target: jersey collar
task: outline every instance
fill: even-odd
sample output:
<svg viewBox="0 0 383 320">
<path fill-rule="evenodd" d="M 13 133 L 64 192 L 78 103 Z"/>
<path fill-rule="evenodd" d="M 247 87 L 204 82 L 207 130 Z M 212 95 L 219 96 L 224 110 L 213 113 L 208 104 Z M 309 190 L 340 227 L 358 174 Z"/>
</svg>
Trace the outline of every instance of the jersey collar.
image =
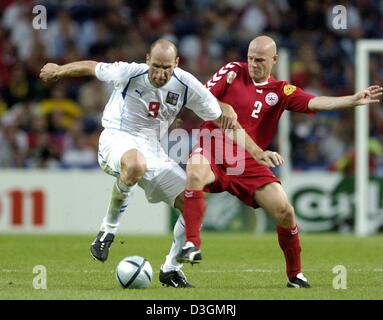
<svg viewBox="0 0 383 320">
<path fill-rule="evenodd" d="M 254 84 L 256 86 L 262 86 L 267 84 L 270 82 L 268 80 L 260 83 L 255 82 L 252 78 L 253 85 Z"/>
<path fill-rule="evenodd" d="M 166 84 L 161 87 L 156 87 L 150 83 L 149 76 L 147 71 L 144 77 L 144 82 L 146 86 L 150 89 L 155 89 L 153 90 L 159 89 L 166 88 L 170 82 L 171 82 L 174 75 L 174 74 L 173 72 L 172 76 Z"/>
<path fill-rule="evenodd" d="M 251 79 L 254 85 L 257 86 L 262 86 L 268 84 L 268 83 L 273 81 L 275 80 L 271 74 L 266 81 L 258 83 L 256 82 L 252 79 Z"/>
</svg>

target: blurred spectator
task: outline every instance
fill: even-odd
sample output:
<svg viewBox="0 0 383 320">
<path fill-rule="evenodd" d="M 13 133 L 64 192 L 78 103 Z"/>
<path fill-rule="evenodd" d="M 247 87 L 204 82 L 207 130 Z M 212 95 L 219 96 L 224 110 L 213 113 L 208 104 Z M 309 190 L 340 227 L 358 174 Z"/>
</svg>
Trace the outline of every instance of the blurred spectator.
<svg viewBox="0 0 383 320">
<path fill-rule="evenodd" d="M 350 132 L 344 124 L 343 122 L 339 121 L 339 118 L 338 121 L 334 121 L 330 123 L 329 128 L 329 133 L 324 137 L 322 142 L 319 148 L 324 157 L 324 163 L 329 164 L 329 167 L 344 155 L 348 151 L 352 137 L 352 134 L 350 137 Z"/>
<path fill-rule="evenodd" d="M 12 44 L 9 38 L 9 32 L 4 29 L 0 28 L 0 88 L 4 88 L 10 80 L 12 72 L 12 67 L 16 62 L 17 56 L 15 47 Z"/>
<path fill-rule="evenodd" d="M 82 111 L 80 106 L 74 101 L 68 98 L 67 96 L 65 84 L 62 82 L 58 82 L 52 89 L 50 98 L 44 99 L 39 102 L 39 106 L 41 113 L 48 116 L 50 120 L 50 131 L 54 133 L 62 133 L 66 130 L 70 128 L 73 122 L 82 115 Z"/>
<path fill-rule="evenodd" d="M 382 178 L 382 170 L 381 163 L 383 152 L 383 147 L 382 143 L 375 138 L 369 138 L 368 144 L 369 160 L 368 158 L 369 164 L 369 171 L 374 173 Z M 349 151 L 337 160 L 333 167 L 336 170 L 341 172 L 346 175 L 352 176 L 355 175 L 355 159 L 356 157 L 355 148 L 351 148 Z"/>
<path fill-rule="evenodd" d="M 29 147 L 28 158 L 26 164 L 27 167 L 32 168 L 58 168 L 60 165 L 60 154 L 63 148 L 63 143 L 53 135 L 49 133 L 48 128 L 48 123 L 47 116 L 42 114 L 36 108 L 35 112 L 31 118 L 33 120 L 31 128 L 28 139 L 29 141 Z"/>
<path fill-rule="evenodd" d="M 48 59 L 58 61 L 63 60 L 65 56 L 68 52 L 70 44 L 75 42 L 76 36 L 79 32 L 79 28 L 76 22 L 72 20 L 70 15 L 68 11 L 64 9 L 60 9 L 56 14 L 55 19 L 49 23 L 47 29 L 41 32 L 42 36 L 42 41 L 44 42 L 47 53 Z"/>
<path fill-rule="evenodd" d="M 19 63 L 14 64 L 6 87 L 3 90 L 3 94 L 5 99 L 11 107 L 15 102 L 24 101 L 32 96 L 30 80 L 24 65 L 20 61 Z"/>
<path fill-rule="evenodd" d="M 80 119 L 75 121 L 71 127 L 69 133 L 65 138 L 64 147 L 64 151 L 62 157 L 62 163 L 65 168 L 89 168 L 96 167 L 98 164 L 95 150 L 92 147 L 89 137 L 85 134 L 83 124 Z"/>
<path fill-rule="evenodd" d="M 80 87 L 78 95 L 78 101 L 82 108 L 84 112 L 84 117 L 92 119 L 97 123 L 100 123 L 103 111 L 106 104 L 110 96 L 111 92 L 110 93 L 111 88 L 106 87 L 104 83 L 99 81 L 98 79 L 94 78 Z"/>
<path fill-rule="evenodd" d="M 318 76 L 320 73 L 320 65 L 315 59 L 315 53 L 313 47 L 306 43 L 301 46 L 298 50 L 298 54 L 296 60 L 295 58 L 292 64 L 291 77 L 291 81 L 293 84 L 302 88 L 306 88 L 310 84 L 310 80 L 314 77 Z"/>
<path fill-rule="evenodd" d="M 27 152 L 28 144 L 27 134 L 18 128 L 17 118 L 16 114 L 12 113 L 8 113 L 1 118 L 0 137 L 0 167 L 11 168 L 9 167 L 19 168 L 23 167 L 25 158 Z"/>
<path fill-rule="evenodd" d="M 255 34 L 259 34 L 263 32 L 266 28 L 268 24 L 267 16 L 265 11 L 260 7 L 265 5 L 264 1 L 248 1 L 248 3 L 243 7 L 242 12 L 242 16 L 239 23 L 241 30 L 242 38 L 246 41 L 251 40 Z"/>
</svg>

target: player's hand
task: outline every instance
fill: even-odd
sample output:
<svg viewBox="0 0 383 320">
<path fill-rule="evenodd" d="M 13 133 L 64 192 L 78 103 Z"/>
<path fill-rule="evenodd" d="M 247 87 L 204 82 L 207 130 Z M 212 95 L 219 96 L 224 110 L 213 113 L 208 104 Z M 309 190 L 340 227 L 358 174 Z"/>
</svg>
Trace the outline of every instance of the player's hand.
<svg viewBox="0 0 383 320">
<path fill-rule="evenodd" d="M 355 102 L 355 105 L 361 105 L 373 103 L 376 103 L 380 101 L 379 97 L 382 96 L 383 88 L 383 87 L 382 87 L 378 85 L 374 85 L 354 94 L 353 98 Z"/>
<path fill-rule="evenodd" d="M 219 118 L 221 128 L 224 129 L 233 129 L 236 127 L 237 121 L 237 115 L 231 105 L 224 103 L 221 102 L 220 105 L 222 112 L 220 119 Z"/>
<path fill-rule="evenodd" d="M 283 157 L 276 152 L 266 150 L 258 153 L 255 155 L 255 159 L 259 164 L 274 168 L 281 165 L 285 162 L 284 161 Z"/>
<path fill-rule="evenodd" d="M 51 82 L 56 81 L 59 79 L 58 74 L 59 69 L 59 65 L 58 65 L 54 63 L 48 63 L 44 65 L 40 72 L 40 78 L 45 82 Z"/>
</svg>

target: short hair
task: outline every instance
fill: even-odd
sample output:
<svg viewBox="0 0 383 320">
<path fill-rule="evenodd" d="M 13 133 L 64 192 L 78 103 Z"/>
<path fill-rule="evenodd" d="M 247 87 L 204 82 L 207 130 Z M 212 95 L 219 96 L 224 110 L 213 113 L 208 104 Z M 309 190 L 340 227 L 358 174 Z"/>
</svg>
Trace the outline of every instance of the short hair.
<svg viewBox="0 0 383 320">
<path fill-rule="evenodd" d="M 151 53 L 154 48 L 154 47 L 159 46 L 163 49 L 173 48 L 175 55 L 176 58 L 178 55 L 178 50 L 176 46 L 172 41 L 165 39 L 159 39 L 157 40 L 151 44 L 149 54 L 151 54 Z"/>
</svg>

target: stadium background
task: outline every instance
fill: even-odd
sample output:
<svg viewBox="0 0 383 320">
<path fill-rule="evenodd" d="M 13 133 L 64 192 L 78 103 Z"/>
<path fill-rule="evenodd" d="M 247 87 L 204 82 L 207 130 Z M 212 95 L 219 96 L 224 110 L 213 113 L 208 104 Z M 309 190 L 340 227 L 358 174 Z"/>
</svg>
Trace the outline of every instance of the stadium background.
<svg viewBox="0 0 383 320">
<path fill-rule="evenodd" d="M 106 209 L 113 180 L 100 170 L 97 163 L 97 142 L 101 129 L 101 115 L 111 89 L 96 79 L 84 78 L 63 79 L 52 85 L 46 85 L 38 78 L 41 67 L 48 62 L 64 63 L 80 60 L 143 62 L 150 43 L 160 37 L 165 37 L 177 43 L 181 60 L 180 66 L 204 82 L 226 62 L 246 60 L 247 45 L 251 39 L 260 34 L 271 35 L 276 41 L 278 46 L 289 50 L 292 83 L 316 95 L 348 95 L 355 91 L 355 40 L 360 39 L 383 39 L 383 4 L 378 0 L 332 1 L 261 0 L 191 1 L 184 0 L 110 1 L 91 0 L 64 1 L 4 0 L 0 4 L 0 233 L 37 234 L 95 234 Z M 354 200 L 354 111 L 320 113 L 314 117 L 292 113 L 290 139 L 292 151 L 293 180 L 284 182 L 297 213 L 302 231 L 333 231 L 350 234 L 353 230 Z M 225 194 L 209 198 L 209 206 L 204 225 L 205 230 L 261 233 L 273 229 L 273 222 L 262 212 L 256 213 Z M 383 224 L 382 188 L 383 184 L 383 110 L 380 102 L 370 108 L 370 136 L 369 141 L 371 186 L 370 231 L 381 232 Z M 142 192 L 138 191 L 122 223 L 121 234 L 169 234 L 175 216 L 166 205 L 149 205 Z M 383 54 L 371 54 L 370 59 L 371 84 L 383 84 Z M 344 5 L 347 9 L 347 30 L 335 30 L 332 25 L 334 4 Z M 47 29 L 33 29 L 32 7 L 38 4 L 46 7 L 48 15 Z M 200 120 L 186 109 L 181 115 L 180 125 L 188 131 L 198 127 Z M 279 150 L 276 140 L 269 149 Z"/>
</svg>

